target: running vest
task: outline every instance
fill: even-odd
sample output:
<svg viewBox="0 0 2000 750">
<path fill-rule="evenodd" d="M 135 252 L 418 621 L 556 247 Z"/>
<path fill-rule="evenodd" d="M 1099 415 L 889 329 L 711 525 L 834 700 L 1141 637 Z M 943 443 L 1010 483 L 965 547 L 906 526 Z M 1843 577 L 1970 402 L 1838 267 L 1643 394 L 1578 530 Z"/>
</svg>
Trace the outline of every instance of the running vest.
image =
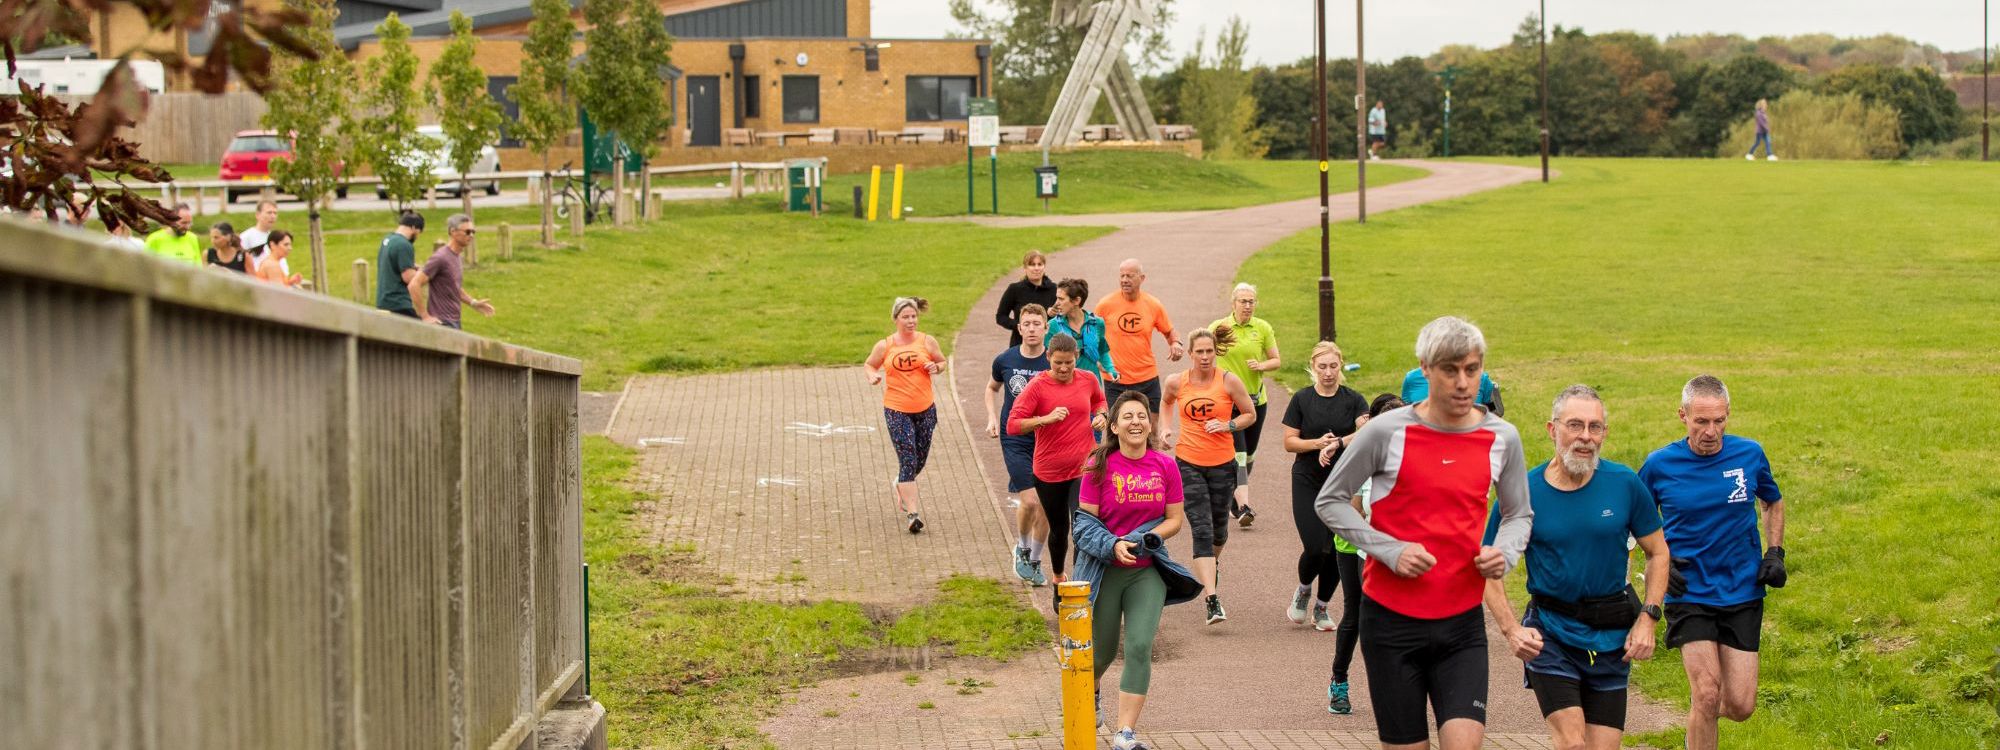
<svg viewBox="0 0 2000 750">
<path fill-rule="evenodd" d="M 883 365 L 885 377 L 884 407 L 911 415 L 921 413 L 935 405 L 930 374 L 926 367 L 931 361 L 924 338 L 918 335 L 911 343 L 898 345 L 890 338 Z"/>
<path fill-rule="evenodd" d="M 1233 434 L 1229 432 L 1212 433 L 1206 432 L 1205 425 L 1209 419 L 1231 420 L 1235 415 L 1235 405 L 1226 388 L 1223 371 L 1218 368 L 1209 383 L 1203 387 L 1193 386 L 1192 372 L 1183 375 L 1177 394 L 1178 414 L 1181 424 L 1175 447 L 1175 455 L 1190 464 L 1207 467 L 1217 466 L 1233 462 L 1236 453 Z"/>
</svg>

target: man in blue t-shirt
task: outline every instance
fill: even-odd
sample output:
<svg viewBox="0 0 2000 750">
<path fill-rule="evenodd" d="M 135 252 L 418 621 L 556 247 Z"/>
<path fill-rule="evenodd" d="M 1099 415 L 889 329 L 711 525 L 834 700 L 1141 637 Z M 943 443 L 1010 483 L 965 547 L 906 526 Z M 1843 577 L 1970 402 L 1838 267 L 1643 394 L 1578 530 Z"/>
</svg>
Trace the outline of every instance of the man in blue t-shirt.
<svg viewBox="0 0 2000 750">
<path fill-rule="evenodd" d="M 1405 404 L 1413 404 L 1427 399 L 1429 390 L 1429 383 L 1421 368 L 1415 368 L 1407 372 L 1401 387 L 1400 395 Z M 1474 401 L 1484 406 L 1496 416 L 1504 416 L 1504 406 L 1501 399 L 1499 385 L 1485 372 L 1481 372 L 1478 392 Z"/>
<path fill-rule="evenodd" d="M 1753 714 L 1758 678 L 1760 633 L 1766 587 L 1784 587 L 1786 580 L 1783 545 L 1785 506 L 1764 450 L 1755 441 L 1725 434 L 1730 408 L 1728 391 L 1719 379 L 1704 374 L 1689 381 L 1683 389 L 1679 416 L 1687 429 L 1687 437 L 1650 454 L 1639 474 L 1660 505 L 1668 545 L 1674 554 L 1667 606 L 1667 647 L 1681 649 L 1691 693 L 1686 746 L 1692 750 L 1716 748 L 1718 716 L 1741 722 Z M 1763 503 L 1764 538 L 1760 544 L 1755 498 Z"/>
<path fill-rule="evenodd" d="M 1526 550 L 1527 587 L 1531 604 L 1517 625 L 1502 580 L 1488 580 L 1484 603 L 1517 657 L 1525 662 L 1525 684 L 1535 692 L 1556 747 L 1617 748 L 1624 728 L 1631 661 L 1651 659 L 1668 576 L 1668 547 L 1655 501 L 1636 473 L 1624 465 L 1600 459 L 1607 431 L 1606 410 L 1598 393 L 1586 385 L 1572 385 L 1556 396 L 1547 430 L 1556 447 L 1556 458 L 1528 472 L 1528 488 L 1534 519 Z M 1627 538 L 1636 538 L 1647 559 L 1645 596 L 1638 598 L 1629 585 Z"/>
<path fill-rule="evenodd" d="M 1036 375 L 1049 369 L 1044 341 L 1048 312 L 1041 304 L 1029 303 L 1018 309 L 1015 320 L 1021 344 L 1002 351 L 993 361 L 991 377 L 985 396 L 987 416 L 986 435 L 999 438 L 1008 476 L 1007 491 L 1017 495 L 1017 543 L 1013 557 L 1014 569 L 1018 577 L 1034 586 L 1042 586 L 1047 582 L 1040 569 L 1041 556 L 1050 531 L 1035 490 L 1032 463 L 1034 440 L 1033 435 L 1007 435 L 1000 428 L 1001 415 L 1011 414 L 1016 398 Z"/>
</svg>

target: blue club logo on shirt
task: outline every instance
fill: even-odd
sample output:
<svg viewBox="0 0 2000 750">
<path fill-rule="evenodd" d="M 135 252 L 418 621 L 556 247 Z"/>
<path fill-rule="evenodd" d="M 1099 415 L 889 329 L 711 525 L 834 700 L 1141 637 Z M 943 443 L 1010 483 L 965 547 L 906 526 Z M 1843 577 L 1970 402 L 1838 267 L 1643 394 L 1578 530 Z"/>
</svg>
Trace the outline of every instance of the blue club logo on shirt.
<svg viewBox="0 0 2000 750">
<path fill-rule="evenodd" d="M 1745 471 L 1742 467 L 1723 471 L 1724 478 L 1734 478 L 1735 486 L 1730 495 L 1727 502 L 1731 503 L 1748 502 L 1750 498 L 1747 486 Z"/>
</svg>

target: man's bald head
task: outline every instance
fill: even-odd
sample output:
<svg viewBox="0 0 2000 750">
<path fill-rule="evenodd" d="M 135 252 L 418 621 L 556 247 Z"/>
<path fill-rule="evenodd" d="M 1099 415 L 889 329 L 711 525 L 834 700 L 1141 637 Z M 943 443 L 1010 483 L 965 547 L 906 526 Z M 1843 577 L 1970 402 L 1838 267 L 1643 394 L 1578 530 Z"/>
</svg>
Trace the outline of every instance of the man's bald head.
<svg viewBox="0 0 2000 750">
<path fill-rule="evenodd" d="M 1128 258 L 1119 265 L 1119 285 L 1121 293 L 1128 298 L 1136 298 L 1143 284 L 1145 276 L 1139 260 L 1135 258 Z"/>
</svg>

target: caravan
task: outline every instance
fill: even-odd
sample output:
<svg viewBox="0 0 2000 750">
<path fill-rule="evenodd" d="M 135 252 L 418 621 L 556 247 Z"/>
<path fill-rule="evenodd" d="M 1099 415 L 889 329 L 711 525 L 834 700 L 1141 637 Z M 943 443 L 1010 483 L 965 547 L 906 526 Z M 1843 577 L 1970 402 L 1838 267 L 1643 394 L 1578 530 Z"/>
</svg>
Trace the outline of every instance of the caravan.
<svg viewBox="0 0 2000 750">
<path fill-rule="evenodd" d="M 0 70 L 0 95 L 16 95 L 19 90 L 16 79 L 32 87 L 40 86 L 48 94 L 86 96 L 95 95 L 117 62 L 116 60 L 81 59 L 43 60 L 23 59 L 17 62 L 18 69 L 14 76 L 6 76 L 4 70 Z M 165 88 L 164 67 L 156 60 L 132 60 L 129 64 L 136 80 L 142 89 L 154 94 L 164 93 Z"/>
</svg>

